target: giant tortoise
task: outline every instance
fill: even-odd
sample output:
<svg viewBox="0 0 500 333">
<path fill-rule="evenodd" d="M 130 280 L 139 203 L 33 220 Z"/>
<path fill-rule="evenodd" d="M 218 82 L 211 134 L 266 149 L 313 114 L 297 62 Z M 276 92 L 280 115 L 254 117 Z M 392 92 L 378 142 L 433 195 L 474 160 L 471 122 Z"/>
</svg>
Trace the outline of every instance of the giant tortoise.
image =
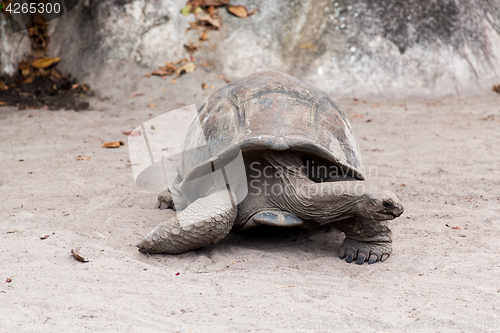
<svg viewBox="0 0 500 333">
<path fill-rule="evenodd" d="M 233 82 L 209 96 L 198 112 L 198 116 L 187 135 L 178 176 L 174 186 L 159 196 L 158 208 L 175 208 L 178 214 L 168 221 L 161 223 L 138 244 L 140 252 L 177 254 L 219 242 L 234 228 L 244 229 L 261 225 L 291 227 L 298 226 L 309 230 L 327 224 L 343 232 L 346 236 L 341 246 L 339 256 L 349 262 L 355 261 L 359 264 L 386 260 L 391 253 L 392 234 L 386 222 L 403 214 L 402 203 L 395 194 L 364 181 L 358 144 L 348 121 L 337 103 L 324 92 L 286 74 L 268 71 L 255 74 Z M 193 180 L 207 175 L 207 169 L 212 172 L 225 168 L 223 186 L 192 186 Z M 242 176 L 227 175 L 230 163 L 238 153 L 242 157 L 244 165 Z"/>
</svg>

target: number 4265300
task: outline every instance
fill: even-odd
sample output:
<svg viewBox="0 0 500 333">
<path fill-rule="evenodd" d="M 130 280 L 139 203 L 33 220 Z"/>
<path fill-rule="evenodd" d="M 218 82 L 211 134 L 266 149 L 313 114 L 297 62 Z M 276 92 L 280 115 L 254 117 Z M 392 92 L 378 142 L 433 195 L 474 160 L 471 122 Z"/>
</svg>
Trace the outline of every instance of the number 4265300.
<svg viewBox="0 0 500 333">
<path fill-rule="evenodd" d="M 22 4 L 18 3 L 10 4 L 5 8 L 5 12 L 12 14 L 19 14 L 24 13 L 22 14 L 33 13 L 31 14 L 38 13 L 60 13 L 61 7 L 59 3 L 52 4 L 50 3 L 43 4 L 45 3 L 29 3 L 31 4 L 25 3 Z"/>
</svg>

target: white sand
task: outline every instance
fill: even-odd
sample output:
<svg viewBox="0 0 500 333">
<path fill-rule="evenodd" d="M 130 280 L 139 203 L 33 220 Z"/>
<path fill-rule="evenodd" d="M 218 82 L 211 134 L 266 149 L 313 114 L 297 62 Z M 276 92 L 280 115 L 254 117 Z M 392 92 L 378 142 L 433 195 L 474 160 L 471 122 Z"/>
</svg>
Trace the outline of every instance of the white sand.
<svg viewBox="0 0 500 333">
<path fill-rule="evenodd" d="M 352 122 L 360 144 L 365 167 L 378 166 L 378 178 L 373 173 L 370 179 L 396 192 L 404 202 L 405 214 L 391 223 L 394 235 L 393 254 L 385 263 L 372 265 L 347 264 L 336 255 L 344 234 L 324 229 L 310 232 L 297 230 L 233 232 L 219 244 L 180 255 L 145 255 L 138 252 L 134 245 L 160 221 L 173 216 L 173 211 L 155 211 L 156 193 L 138 188 L 133 181 L 127 146 L 112 150 L 101 148 L 103 141 L 126 140 L 124 133 L 161 112 L 160 108 L 136 110 L 138 105 L 148 106 L 149 94 L 139 98 L 132 107 L 127 93 L 119 107 L 94 99 L 91 104 L 105 110 L 88 112 L 0 109 L 0 264 L 0 332 L 289 332 L 293 331 L 350 332 L 492 332 L 500 329 L 500 96 L 493 93 L 484 96 L 401 102 L 374 100 L 356 102 L 351 99 L 339 101 Z M 69 253 L 77 245 L 91 261 L 86 263 L 78 262 Z M 169 110 L 180 106 L 170 102 L 153 101 Z M 77 155 L 90 156 L 89 161 L 75 161 Z"/>
</svg>

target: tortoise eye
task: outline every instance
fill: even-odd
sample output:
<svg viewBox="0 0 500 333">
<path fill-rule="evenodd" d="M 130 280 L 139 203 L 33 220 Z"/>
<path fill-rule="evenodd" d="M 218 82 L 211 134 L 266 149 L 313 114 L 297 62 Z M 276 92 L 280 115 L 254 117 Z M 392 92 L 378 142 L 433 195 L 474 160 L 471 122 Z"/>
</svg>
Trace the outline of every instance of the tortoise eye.
<svg viewBox="0 0 500 333">
<path fill-rule="evenodd" d="M 384 208 L 388 208 L 387 209 L 393 208 L 393 207 L 392 203 L 388 201 L 384 201 L 383 204 Z"/>
</svg>

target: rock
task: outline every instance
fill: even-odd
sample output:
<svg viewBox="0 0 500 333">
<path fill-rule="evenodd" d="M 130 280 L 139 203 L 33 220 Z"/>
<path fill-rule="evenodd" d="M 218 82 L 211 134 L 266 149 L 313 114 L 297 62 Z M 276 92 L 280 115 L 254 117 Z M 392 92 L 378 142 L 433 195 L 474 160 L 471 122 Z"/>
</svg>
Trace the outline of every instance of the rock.
<svg viewBox="0 0 500 333">
<path fill-rule="evenodd" d="M 344 95 L 374 95 L 390 97 L 476 93 L 490 91 L 492 85 L 500 78 L 500 68 L 494 65 L 500 63 L 500 4 L 494 1 L 448 0 L 430 2 L 394 0 L 376 1 L 369 0 L 343 1 L 310 0 L 306 1 L 257 1 L 241 0 L 237 5 L 244 5 L 250 10 L 259 9 L 253 16 L 243 19 L 233 16 L 224 9 L 220 10 L 224 24 L 219 31 L 210 32 L 209 40 L 203 43 L 195 58 L 200 61 L 213 61 L 215 65 L 206 69 L 233 79 L 263 70 L 283 71 L 318 86 L 337 97 Z M 184 16 L 181 12 L 186 0 L 122 1 L 81 1 L 76 8 L 60 18 L 51 22 L 51 54 L 61 57 L 60 68 L 93 85 L 99 85 L 99 76 L 107 71 L 126 70 L 125 64 L 136 65 L 152 69 L 188 55 L 182 45 L 199 38 L 199 32 L 185 32 L 195 15 Z M 10 46 L 10 51 L 1 51 L 2 73 L 11 73 L 24 48 L 17 48 L 16 42 L 22 39 L 16 35 L 6 38 L 5 23 L 0 28 L 1 43 Z"/>
</svg>

